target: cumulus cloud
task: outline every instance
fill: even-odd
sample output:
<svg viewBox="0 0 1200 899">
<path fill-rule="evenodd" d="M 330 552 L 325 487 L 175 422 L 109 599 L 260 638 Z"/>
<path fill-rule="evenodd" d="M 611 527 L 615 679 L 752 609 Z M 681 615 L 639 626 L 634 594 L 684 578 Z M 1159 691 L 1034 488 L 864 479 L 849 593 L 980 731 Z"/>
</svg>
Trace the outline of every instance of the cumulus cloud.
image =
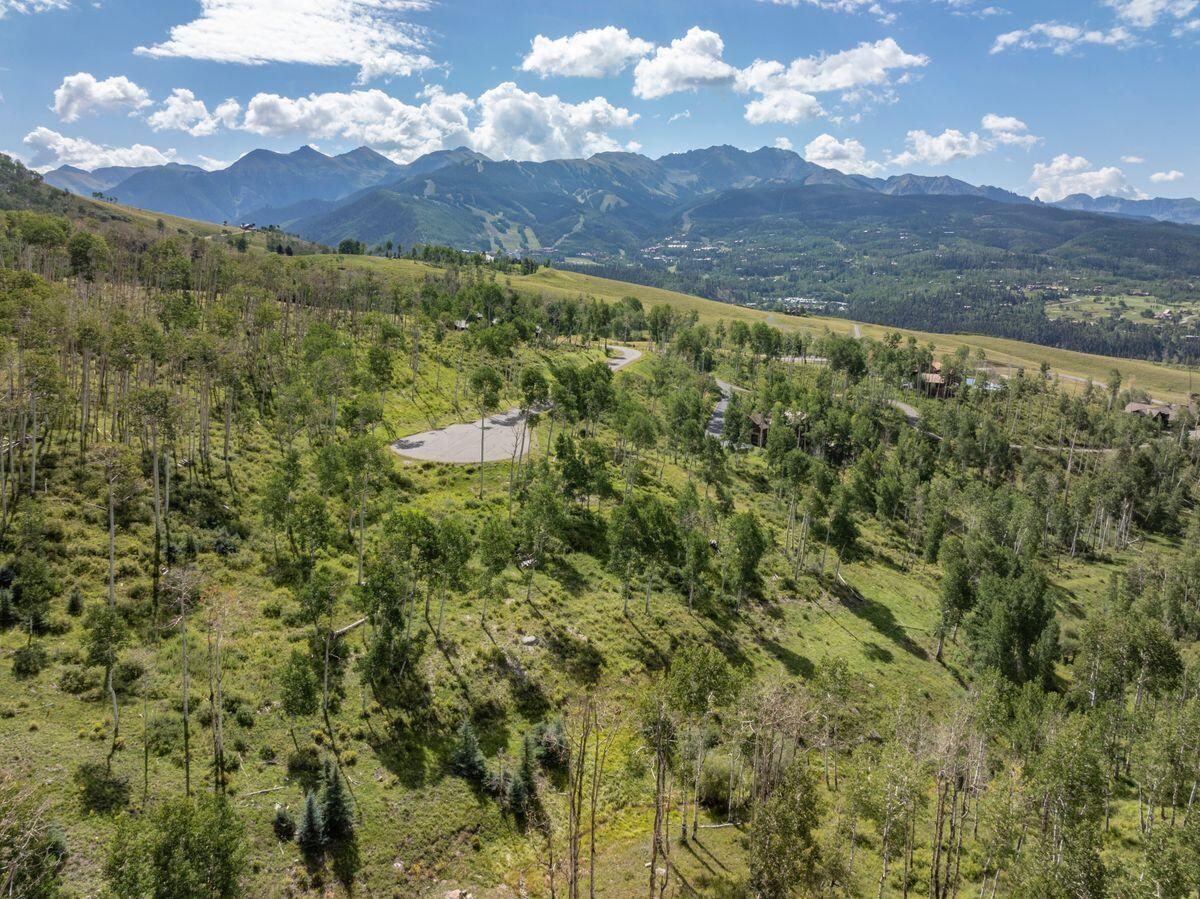
<svg viewBox="0 0 1200 899">
<path fill-rule="evenodd" d="M 139 166 L 163 164 L 177 160 L 178 156 L 174 148 L 163 151 L 150 146 L 138 144 L 126 147 L 117 147 L 97 144 L 85 139 L 67 137 L 43 126 L 25 135 L 23 142 L 30 152 L 30 166 L 42 171 L 65 164 L 88 170 L 109 166 Z"/>
<path fill-rule="evenodd" d="M 195 137 L 213 135 L 220 127 L 235 128 L 241 109 L 240 104 L 234 99 L 225 99 L 211 114 L 204 102 L 196 97 L 190 89 L 176 88 L 163 103 L 147 120 L 153 130 L 181 130 Z"/>
<path fill-rule="evenodd" d="M 955 161 L 979 156 L 992 148 L 991 143 L 974 131 L 966 133 L 956 129 L 947 129 L 937 136 L 922 130 L 908 131 L 906 138 L 906 149 L 889 160 L 892 165 L 902 167 L 917 165 L 943 165 Z"/>
<path fill-rule="evenodd" d="M 177 57 L 246 64 L 283 63 L 357 67 L 359 84 L 381 76 L 408 75 L 436 65 L 425 52 L 428 43 L 425 30 L 407 21 L 403 14 L 427 8 L 427 0 L 200 0 L 201 10 L 198 19 L 171 27 L 167 40 L 148 46 L 138 46 L 135 52 L 156 57 Z"/>
<path fill-rule="evenodd" d="M 781 136 L 774 139 L 773 146 L 777 149 L 791 151 L 793 150 L 793 145 L 791 140 L 785 136 Z"/>
<path fill-rule="evenodd" d="M 0 18 L 4 18 L 8 12 L 12 12 L 24 14 L 32 14 L 41 13 L 53 10 L 63 10 L 70 7 L 70 0 L 0 0 Z"/>
<path fill-rule="evenodd" d="M 1002 116 L 992 113 L 984 115 L 981 123 L 983 128 L 995 144 L 1010 146 L 1018 146 L 1028 149 L 1040 142 L 1041 138 L 1029 133 L 1027 124 L 1018 118 L 1011 116 Z"/>
<path fill-rule="evenodd" d="M 825 113 L 816 93 L 841 92 L 844 99 L 855 99 L 863 89 L 888 87 L 895 72 L 920 68 L 928 64 L 928 56 L 908 53 L 891 37 L 873 43 L 865 42 L 845 51 L 796 59 L 786 66 L 779 61 L 757 60 L 737 74 L 736 86 L 739 91 L 760 95 L 746 106 L 746 119 L 755 125 L 770 122 L 792 124 Z"/>
<path fill-rule="evenodd" d="M 1155 183 L 1171 183 L 1184 179 L 1184 173 L 1178 170 L 1171 170 L 1169 171 L 1156 172 L 1150 175 L 1150 180 Z"/>
<path fill-rule="evenodd" d="M 603 77 L 617 74 L 633 62 L 649 54 L 654 48 L 654 43 L 631 36 L 627 29 L 607 26 L 553 39 L 538 34 L 531 42 L 531 52 L 522 60 L 521 70 L 536 73 L 544 78 L 552 75 L 586 77 Z"/>
<path fill-rule="evenodd" d="M 1118 26 L 1105 30 L 1088 28 L 1056 22 L 1041 22 L 1032 25 L 1025 29 L 1019 29 L 999 35 L 995 40 L 990 52 L 995 54 L 1015 49 L 1033 50 L 1048 49 L 1059 55 L 1069 54 L 1083 46 L 1090 45 L 1125 47 L 1137 42 L 1136 36 L 1125 27 Z"/>
<path fill-rule="evenodd" d="M 54 93 L 53 109 L 61 121 L 69 123 L 77 120 L 84 115 L 116 111 L 124 109 L 135 111 L 151 103 L 148 92 L 124 76 L 115 76 L 100 80 L 85 71 L 65 77 Z"/>
<path fill-rule="evenodd" d="M 846 173 L 873 176 L 882 172 L 885 168 L 884 164 L 867 159 L 867 149 L 857 140 L 850 138 L 840 141 L 826 132 L 815 138 L 806 145 L 803 156 L 808 161 Z"/>
<path fill-rule="evenodd" d="M 656 48 L 653 56 L 640 60 L 635 68 L 633 94 L 644 99 L 653 99 L 682 91 L 694 91 L 700 87 L 732 83 L 738 71 L 723 60 L 724 44 L 719 34 L 693 26 L 683 37 L 673 40 L 669 46 Z"/>
<path fill-rule="evenodd" d="M 1084 157 L 1061 154 L 1048 163 L 1039 163 L 1034 166 L 1030 179 L 1034 197 L 1051 203 L 1073 194 L 1080 193 L 1096 196 L 1108 195 L 1130 198 L 1141 198 L 1143 194 L 1131 186 L 1122 170 L 1112 166 L 1096 168 Z"/>
<path fill-rule="evenodd" d="M 1150 28 L 1157 24 L 1160 19 L 1169 18 L 1184 19 L 1200 7 L 1200 0 L 1106 0 L 1106 5 L 1114 9 L 1119 18 L 1137 28 Z"/>
<path fill-rule="evenodd" d="M 639 116 L 600 97 L 576 103 L 524 90 L 507 81 L 472 99 L 464 93 L 448 94 L 437 88 L 426 89 L 419 104 L 410 104 L 377 90 L 316 94 L 297 98 L 261 93 L 250 99 L 240 127 L 255 134 L 276 137 L 302 135 L 316 139 L 336 138 L 367 143 L 401 162 L 435 150 L 464 145 L 492 157 L 537 160 L 574 157 L 623 148 L 609 132 L 632 127 Z"/>
<path fill-rule="evenodd" d="M 631 128 L 639 117 L 628 110 L 614 105 L 602 97 L 572 104 L 552 95 L 546 96 L 522 90 L 508 81 L 482 94 L 475 103 L 480 120 L 471 133 L 471 145 L 480 152 L 493 157 L 539 160 L 585 156 L 600 152 L 620 149 L 621 145 L 607 133 L 611 130 Z"/>
</svg>

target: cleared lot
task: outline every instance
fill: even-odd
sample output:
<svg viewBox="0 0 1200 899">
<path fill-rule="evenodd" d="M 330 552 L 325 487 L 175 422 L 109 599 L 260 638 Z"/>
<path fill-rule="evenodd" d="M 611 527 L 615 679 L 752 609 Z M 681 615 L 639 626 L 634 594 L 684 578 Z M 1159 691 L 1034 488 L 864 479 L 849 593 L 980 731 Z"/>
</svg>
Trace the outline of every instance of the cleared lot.
<svg viewBox="0 0 1200 899">
<path fill-rule="evenodd" d="M 482 458 L 486 463 L 511 459 L 520 441 L 524 417 L 519 409 L 511 409 L 482 420 L 460 423 L 403 437 L 391 445 L 392 450 L 402 457 L 419 460 L 455 464 L 479 463 L 481 457 L 481 427 L 483 446 Z M 633 348 L 613 346 L 610 350 L 615 354 L 607 360 L 610 368 L 615 372 L 642 357 L 642 351 Z M 526 436 L 524 453 L 530 450 L 530 438 Z"/>
</svg>

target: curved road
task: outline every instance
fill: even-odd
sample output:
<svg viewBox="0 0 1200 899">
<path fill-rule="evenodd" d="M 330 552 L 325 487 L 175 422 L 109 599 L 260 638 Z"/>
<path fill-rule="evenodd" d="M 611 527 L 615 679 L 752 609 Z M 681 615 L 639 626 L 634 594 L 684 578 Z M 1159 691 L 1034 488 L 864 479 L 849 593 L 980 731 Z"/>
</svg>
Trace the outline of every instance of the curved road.
<svg viewBox="0 0 1200 899">
<path fill-rule="evenodd" d="M 514 408 L 482 420 L 454 424 L 434 430 L 403 437 L 392 444 L 391 449 L 400 456 L 416 460 L 455 464 L 479 463 L 481 457 L 480 429 L 483 428 L 483 461 L 491 462 L 511 459 L 521 438 L 524 417 L 519 408 Z M 610 346 L 615 356 L 607 360 L 607 364 L 615 372 L 635 361 L 643 355 L 641 351 L 630 347 Z M 528 438 L 523 452 L 527 453 L 530 448 Z"/>
</svg>

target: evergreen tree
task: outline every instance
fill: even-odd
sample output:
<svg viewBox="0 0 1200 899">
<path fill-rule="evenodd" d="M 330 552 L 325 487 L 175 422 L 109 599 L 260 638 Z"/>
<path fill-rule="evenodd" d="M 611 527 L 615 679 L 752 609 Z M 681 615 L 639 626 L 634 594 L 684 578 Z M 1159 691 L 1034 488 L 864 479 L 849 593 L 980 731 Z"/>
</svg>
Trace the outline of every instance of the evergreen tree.
<svg viewBox="0 0 1200 899">
<path fill-rule="evenodd" d="M 469 721 L 464 721 L 458 730 L 458 742 L 455 748 L 451 763 L 454 770 L 473 784 L 481 785 L 486 775 L 486 761 L 482 752 L 475 730 Z"/>
<path fill-rule="evenodd" d="M 323 836 L 326 844 L 333 845 L 344 843 L 353 837 L 354 825 L 350 797 L 345 783 L 335 762 L 327 757 L 324 762 L 322 776 L 323 784 L 320 803 Z"/>
<path fill-rule="evenodd" d="M 320 807 L 314 793 L 311 791 L 306 794 L 304 806 L 296 832 L 297 843 L 304 857 L 311 861 L 319 858 L 323 850 L 325 842 L 324 830 Z"/>
</svg>

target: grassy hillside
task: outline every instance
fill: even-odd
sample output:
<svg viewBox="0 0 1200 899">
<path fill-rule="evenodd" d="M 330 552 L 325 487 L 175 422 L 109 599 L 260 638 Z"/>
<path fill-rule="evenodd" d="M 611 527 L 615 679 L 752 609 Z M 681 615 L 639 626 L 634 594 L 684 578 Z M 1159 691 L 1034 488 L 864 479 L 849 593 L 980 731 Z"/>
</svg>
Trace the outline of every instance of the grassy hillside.
<svg viewBox="0 0 1200 899">
<path fill-rule="evenodd" d="M 1130 390 L 1081 392 L 1035 376 L 938 400 L 903 387 L 934 362 L 925 347 L 853 340 L 854 322 L 801 318 L 782 321 L 830 364 L 786 364 L 795 333 L 700 326 L 615 305 L 626 294 L 696 313 L 703 324 L 768 323 L 765 313 L 546 269 L 525 277 L 367 257 L 243 253 L 198 233 L 185 241 L 164 222 L 20 217 L 0 238 L 0 327 L 8 412 L 0 418 L 0 884 L 40 863 L 54 896 L 206 895 L 212 888 L 178 884 L 228 869 L 245 896 L 549 896 L 594 887 L 597 896 L 714 896 L 1007 895 L 1047 897 L 1185 895 L 1200 867 L 1200 817 L 1186 814 L 1200 765 L 1200 528 L 1195 515 L 1200 443 L 1121 410 Z M 483 465 L 415 461 L 389 448 L 397 438 L 494 413 L 530 430 L 531 455 Z M 613 377 L 601 357 L 618 334 L 645 354 Z M 334 815 L 291 834 L 310 796 Z M 104 227 L 112 254 L 78 231 Z M 942 371 L 952 381 L 967 362 L 947 355 Z M 225 816 L 217 827 L 194 822 L 209 807 Z M 589 295 L 607 301 L 572 309 L 560 301 Z M 1040 347 L 1012 346 L 1035 369 Z"/>
<path fill-rule="evenodd" d="M 982 351 L 987 360 L 1002 367 L 1002 374 L 1020 368 L 1033 375 L 1044 360 L 1055 374 L 1065 376 L 1069 387 L 1073 389 L 1090 379 L 1100 386 L 1107 382 L 1113 369 L 1120 371 L 1126 387 L 1138 388 L 1161 400 L 1185 401 L 1189 394 L 1200 390 L 1200 383 L 1194 368 L 1094 355 L 1011 340 L 973 335 L 949 335 L 864 324 L 841 318 L 821 316 L 790 316 L 722 303 L 667 290 L 544 267 L 532 275 L 498 276 L 499 282 L 517 289 L 553 298 L 594 297 L 610 303 L 626 296 L 635 296 L 647 307 L 666 304 L 686 313 L 695 313 L 701 322 L 713 324 L 719 320 L 767 323 L 786 331 L 800 331 L 815 337 L 825 333 L 868 336 L 878 339 L 891 332 L 913 336 L 923 344 L 930 344 L 938 355 L 949 354 L 964 346 L 971 350 L 973 357 Z M 373 272 L 380 277 L 413 287 L 441 271 L 436 267 L 418 261 L 346 256 L 319 263 Z"/>
</svg>

